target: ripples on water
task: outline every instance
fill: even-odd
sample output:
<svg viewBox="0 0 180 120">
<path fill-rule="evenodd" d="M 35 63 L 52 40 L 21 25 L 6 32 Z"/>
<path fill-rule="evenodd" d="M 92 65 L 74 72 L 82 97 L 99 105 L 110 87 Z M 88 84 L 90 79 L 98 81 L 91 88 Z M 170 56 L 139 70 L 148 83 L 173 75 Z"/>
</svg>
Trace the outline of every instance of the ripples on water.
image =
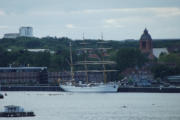
<svg viewBox="0 0 180 120">
<path fill-rule="evenodd" d="M 37 116 L 33 118 L 32 117 L 20 118 L 13 118 L 13 120 L 72 120 L 180 120 L 180 94 L 153 93 L 104 93 L 100 94 L 100 93 L 95 94 L 91 93 L 86 94 L 80 93 L 74 93 L 52 92 L 7 92 L 8 96 L 5 96 L 6 99 L 0 100 L 0 111 L 3 111 L 3 106 L 8 105 L 18 105 L 22 106 L 26 110 L 33 110 Z M 10 118 L 0 118 L 0 120 L 6 120 Z"/>
</svg>

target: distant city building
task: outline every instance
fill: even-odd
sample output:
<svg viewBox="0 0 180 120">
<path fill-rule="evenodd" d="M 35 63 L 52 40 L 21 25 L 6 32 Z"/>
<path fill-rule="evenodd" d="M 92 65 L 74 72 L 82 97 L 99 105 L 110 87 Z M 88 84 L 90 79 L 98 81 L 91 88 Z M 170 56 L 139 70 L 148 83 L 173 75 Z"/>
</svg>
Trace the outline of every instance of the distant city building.
<svg viewBox="0 0 180 120">
<path fill-rule="evenodd" d="M 180 75 L 175 75 L 173 76 L 168 76 L 166 77 L 166 81 L 172 85 L 178 86 L 179 84 L 180 86 Z"/>
<path fill-rule="evenodd" d="M 45 51 L 52 53 L 50 54 L 55 54 L 55 51 L 54 51 L 47 49 L 26 49 L 27 51 L 32 52 L 47 52 Z"/>
<path fill-rule="evenodd" d="M 19 37 L 19 33 L 6 33 L 8 34 L 4 34 L 4 38 L 7 38 L 14 39 L 18 37 Z"/>
<path fill-rule="evenodd" d="M 139 41 L 139 48 L 142 53 L 147 54 L 149 59 L 159 58 L 161 54 L 165 53 L 163 54 L 167 54 L 169 53 L 167 48 L 153 48 L 151 35 L 149 34 L 147 29 L 145 28 L 144 32 L 141 36 L 140 40 Z"/>
<path fill-rule="evenodd" d="M 150 34 L 149 34 L 147 29 L 145 29 L 143 34 L 141 35 L 140 42 L 140 50 L 144 53 L 151 53 L 152 51 L 152 39 Z"/>
<path fill-rule="evenodd" d="M 35 52 L 49 52 L 51 54 L 55 54 L 55 51 L 48 49 L 24 49 L 24 51 Z M 14 50 L 10 49 L 7 49 L 8 52 L 12 52 Z"/>
<path fill-rule="evenodd" d="M 60 81 L 63 82 L 63 81 L 67 81 L 71 80 L 71 73 L 69 72 L 49 72 L 47 71 L 47 67 L 0 67 L 0 85 L 41 85 L 46 84 L 57 85 L 59 80 Z M 89 79 L 87 80 L 94 82 L 101 82 L 103 79 L 103 74 L 98 72 L 99 73 L 95 72 L 93 73 L 89 73 L 88 76 Z M 84 72 L 75 72 L 74 79 L 75 77 L 75 81 L 80 81 L 85 82 L 86 80 L 86 76 Z"/>
<path fill-rule="evenodd" d="M 31 27 L 20 27 L 19 32 L 19 36 L 26 37 L 33 37 L 33 28 Z"/>
<path fill-rule="evenodd" d="M 16 85 L 25 84 L 33 85 L 40 84 L 48 84 L 48 78 L 47 67 L 0 67 L 0 83 L 1 85 L 5 85 L 16 84 Z"/>
<path fill-rule="evenodd" d="M 12 49 L 7 49 L 8 52 L 12 52 Z"/>
<path fill-rule="evenodd" d="M 14 39 L 18 37 L 33 37 L 33 28 L 31 27 L 20 27 L 19 32 L 20 33 L 8 33 L 4 34 L 4 38 L 7 38 Z"/>
<path fill-rule="evenodd" d="M 124 79 L 122 79 L 122 81 L 125 85 L 130 84 L 134 86 L 151 86 L 151 84 L 153 80 L 153 74 L 148 69 L 144 68 L 139 69 L 137 68 L 128 68 L 122 72 L 123 77 L 124 75 Z"/>
<path fill-rule="evenodd" d="M 157 58 L 159 58 L 161 54 L 169 54 L 168 49 L 166 48 L 153 48 L 153 55 Z"/>
<path fill-rule="evenodd" d="M 140 40 L 139 41 L 139 47 L 142 53 L 147 54 L 149 59 L 154 59 L 154 57 L 152 49 L 153 48 L 152 45 L 152 39 L 150 34 L 149 34 L 147 29 L 145 28 L 144 32 L 141 36 Z"/>
</svg>

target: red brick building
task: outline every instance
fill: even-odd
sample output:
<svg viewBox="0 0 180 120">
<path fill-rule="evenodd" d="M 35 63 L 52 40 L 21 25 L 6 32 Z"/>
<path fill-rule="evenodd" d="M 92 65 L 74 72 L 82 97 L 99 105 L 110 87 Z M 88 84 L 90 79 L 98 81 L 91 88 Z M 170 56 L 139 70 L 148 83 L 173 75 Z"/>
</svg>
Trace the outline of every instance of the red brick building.
<svg viewBox="0 0 180 120">
<path fill-rule="evenodd" d="M 152 39 L 150 34 L 149 34 L 147 29 L 145 29 L 143 34 L 141 35 L 140 42 L 140 50 L 144 53 L 151 53 L 152 51 Z"/>
<path fill-rule="evenodd" d="M 142 53 L 143 53 L 147 54 L 149 59 L 154 59 L 154 57 L 152 49 L 153 48 L 152 45 L 152 39 L 150 34 L 149 34 L 147 29 L 145 28 L 144 32 L 141 36 L 140 40 L 139 41 L 139 47 Z"/>
</svg>

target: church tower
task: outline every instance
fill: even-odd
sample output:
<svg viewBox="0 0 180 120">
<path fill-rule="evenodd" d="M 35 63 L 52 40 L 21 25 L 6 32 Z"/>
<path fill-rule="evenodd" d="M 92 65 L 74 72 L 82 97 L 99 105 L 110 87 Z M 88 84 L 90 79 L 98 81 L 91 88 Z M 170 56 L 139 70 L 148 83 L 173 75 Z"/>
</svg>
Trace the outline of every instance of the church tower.
<svg viewBox="0 0 180 120">
<path fill-rule="evenodd" d="M 141 36 L 140 41 L 139 39 L 140 49 L 142 53 L 152 54 L 152 39 L 150 34 L 149 34 L 147 29 L 145 28 L 144 32 Z"/>
</svg>

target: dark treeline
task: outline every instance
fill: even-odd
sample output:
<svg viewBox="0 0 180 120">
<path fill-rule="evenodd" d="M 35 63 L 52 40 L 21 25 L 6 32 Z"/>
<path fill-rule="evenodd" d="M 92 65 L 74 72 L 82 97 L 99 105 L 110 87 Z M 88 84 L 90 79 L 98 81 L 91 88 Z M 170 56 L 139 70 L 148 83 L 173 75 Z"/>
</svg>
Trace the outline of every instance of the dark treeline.
<svg viewBox="0 0 180 120">
<path fill-rule="evenodd" d="M 66 47 L 69 43 L 70 39 L 66 38 L 67 37 L 59 38 L 53 37 L 37 38 L 32 38 L 22 37 L 18 37 L 20 38 L 12 39 L 0 39 L 0 47 L 7 49 L 8 47 L 8 49 L 19 50 L 31 48 L 31 49 L 36 48 L 50 49 L 53 50 L 65 49 Z"/>
<path fill-rule="evenodd" d="M 11 65 L 12 66 L 47 66 L 51 71 L 64 70 L 68 69 L 68 65 L 66 59 L 68 55 L 69 54 L 65 51 L 58 55 L 56 54 L 51 54 L 48 52 L 31 52 L 24 50 L 14 51 L 10 52 L 3 50 L 5 49 L 0 48 L 0 66 L 2 67 L 6 67 Z"/>
<path fill-rule="evenodd" d="M 73 56 L 73 60 L 76 61 L 80 59 L 84 56 L 78 56 L 76 49 L 83 47 L 80 43 L 83 40 L 72 40 L 68 38 L 64 37 L 60 38 L 52 37 L 36 38 L 32 38 L 20 37 L 22 38 L 10 39 L 0 39 L 0 67 L 5 67 L 10 65 L 15 66 L 47 66 L 50 71 L 62 71 L 69 70 L 69 45 L 70 41 L 72 42 Z M 142 55 L 138 48 L 139 48 L 139 42 L 135 40 L 133 41 L 116 41 L 110 40 L 105 44 L 100 47 L 105 47 L 112 48 L 112 50 L 108 51 L 108 53 L 111 57 L 108 58 L 117 62 L 117 65 L 113 66 L 107 66 L 107 68 L 113 68 L 118 69 L 121 71 L 129 67 L 141 66 L 148 61 L 146 57 L 147 56 Z M 160 40 L 156 41 L 153 41 L 153 46 L 156 47 L 165 47 L 180 46 L 180 40 L 168 40 L 162 41 L 164 40 Z M 25 49 L 48 49 L 56 52 L 53 54 L 51 54 L 50 51 L 40 52 L 30 52 Z M 90 47 L 94 47 L 94 48 L 98 47 L 97 42 L 102 40 L 86 40 L 89 44 L 90 42 Z M 8 52 L 8 48 L 9 49 L 13 50 L 10 52 Z M 165 60 L 165 58 L 161 58 L 161 61 Z M 152 69 L 155 71 L 157 70 Z"/>
<path fill-rule="evenodd" d="M 72 41 L 72 40 L 66 37 L 59 38 L 53 37 L 36 38 L 18 37 L 20 38 L 12 39 L 0 39 L 0 47 L 5 49 L 9 49 L 18 50 L 30 48 L 30 49 L 35 48 L 40 48 L 54 50 L 56 51 L 66 49 L 70 41 Z M 129 47 L 138 48 L 139 46 L 139 41 L 135 40 L 130 41 L 126 40 L 128 41 L 119 41 L 109 40 L 107 46 L 111 47 L 115 49 L 118 49 L 124 47 Z M 154 40 L 153 43 L 153 47 L 158 48 L 163 48 L 163 47 L 167 48 L 173 46 L 180 46 L 180 39 L 173 39 L 171 40 Z M 96 42 L 100 40 L 95 40 L 87 39 L 87 42 L 90 42 L 92 46 L 96 47 Z M 73 47 L 79 47 L 79 42 L 83 41 L 81 40 L 73 40 Z"/>
<path fill-rule="evenodd" d="M 12 39 L 0 39 L 0 57 L 1 57 L 0 61 L 0 65 L 1 67 L 5 67 L 10 65 L 15 66 L 46 66 L 48 67 L 50 71 L 60 71 L 69 70 L 69 45 L 70 41 L 72 42 L 73 56 L 73 60 L 76 61 L 80 59 L 82 60 L 83 56 L 82 55 L 78 56 L 76 50 L 84 46 L 81 45 L 82 40 L 72 40 L 68 38 L 64 37 L 60 38 L 52 37 L 36 38 L 18 37 L 20 38 Z M 111 55 L 110 59 L 116 60 L 116 54 L 119 48 L 124 47 L 138 48 L 138 42 L 136 41 L 130 42 L 118 41 L 114 41 L 110 40 L 112 41 L 108 41 L 108 43 L 101 46 L 102 47 L 104 47 L 113 48 L 113 49 L 109 51 L 110 57 Z M 88 40 L 88 39 L 85 41 L 89 43 L 89 47 L 95 48 L 99 47 L 97 44 L 97 42 L 102 40 Z M 30 52 L 25 49 L 49 49 L 50 51 L 49 51 L 43 52 Z M 51 51 L 56 51 L 55 52 L 55 54 L 50 54 L 50 52 Z M 95 69 L 93 68 L 95 67 L 100 67 L 98 66 L 95 66 L 91 68 Z M 106 66 L 110 68 L 112 67 L 110 66 Z M 9 53 L 8 49 L 11 50 Z"/>
</svg>

